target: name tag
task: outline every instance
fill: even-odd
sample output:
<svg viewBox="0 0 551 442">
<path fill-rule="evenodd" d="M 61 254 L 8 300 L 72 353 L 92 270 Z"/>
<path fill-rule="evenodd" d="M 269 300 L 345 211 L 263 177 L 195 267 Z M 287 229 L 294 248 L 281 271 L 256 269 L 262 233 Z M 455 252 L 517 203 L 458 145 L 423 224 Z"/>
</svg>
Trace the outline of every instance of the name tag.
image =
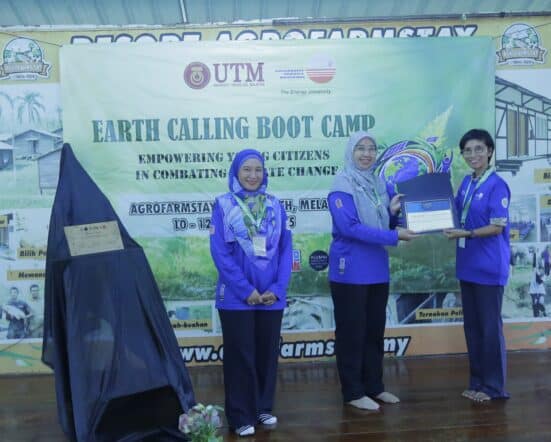
<svg viewBox="0 0 551 442">
<path fill-rule="evenodd" d="M 265 257 L 267 256 L 266 249 L 266 237 L 262 235 L 256 235 L 252 237 L 253 249 L 255 256 Z"/>
</svg>

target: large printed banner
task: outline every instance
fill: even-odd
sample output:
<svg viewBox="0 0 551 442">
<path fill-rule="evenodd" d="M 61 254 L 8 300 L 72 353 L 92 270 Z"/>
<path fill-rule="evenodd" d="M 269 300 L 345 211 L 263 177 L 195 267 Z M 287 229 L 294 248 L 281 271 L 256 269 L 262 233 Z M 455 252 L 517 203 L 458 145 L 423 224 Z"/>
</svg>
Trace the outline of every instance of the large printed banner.
<svg viewBox="0 0 551 442">
<path fill-rule="evenodd" d="M 144 246 L 176 329 L 220 333 L 212 303 L 216 274 L 208 248 L 208 227 L 214 196 L 227 191 L 227 171 L 234 154 L 247 146 L 262 151 L 267 161 L 270 190 L 284 200 L 294 234 L 294 272 L 290 289 L 291 305 L 286 314 L 283 331 L 311 329 L 312 325 L 300 319 L 320 309 L 320 329 L 333 326 L 326 270 L 331 223 L 325 198 L 343 159 L 346 140 L 356 130 L 372 130 L 381 145 L 379 170 L 392 194 L 396 182 L 425 173 L 453 170 L 453 181 L 458 181 L 466 171 L 458 156 L 454 142 L 468 126 L 492 127 L 494 120 L 494 68 L 490 38 L 424 40 L 260 42 L 182 43 L 68 46 L 61 50 L 62 103 L 64 111 L 64 138 L 110 200 L 132 235 Z M 455 308 L 454 245 L 441 235 L 431 235 L 392 251 L 392 289 L 399 305 L 402 294 L 432 290 L 444 293 L 449 306 Z"/>
<path fill-rule="evenodd" d="M 327 285 L 327 261 L 331 224 L 325 197 L 342 162 L 347 136 L 357 130 L 373 131 L 380 145 L 378 169 L 392 194 L 398 181 L 429 172 L 450 171 L 454 187 L 468 171 L 456 147 L 461 134 L 471 127 L 483 127 L 496 134 L 496 167 L 512 188 L 512 274 L 503 305 L 508 349 L 548 348 L 549 324 L 542 316 L 549 303 L 546 291 L 551 265 L 547 246 L 551 209 L 549 156 L 551 91 L 546 91 L 545 29 L 496 20 L 477 23 L 412 23 L 334 27 L 322 29 L 207 28 L 181 32 L 174 30 L 129 30 L 125 38 L 107 32 L 77 31 L 38 32 L 5 41 L 0 72 L 0 232 L 0 373 L 44 371 L 39 362 L 43 281 L 49 213 L 55 189 L 62 140 L 71 143 L 80 161 L 111 201 L 132 236 L 143 245 L 160 288 L 184 358 L 191 363 L 217 363 L 223 355 L 220 326 L 213 302 L 216 273 L 208 250 L 208 228 L 214 196 L 227 191 L 227 170 L 235 152 L 253 146 L 266 155 L 270 190 L 285 202 L 294 236 L 293 275 L 283 322 L 281 360 L 305 360 L 334 356 L 332 304 Z M 391 250 L 392 283 L 387 315 L 386 352 L 395 355 L 463 352 L 461 299 L 454 273 L 455 245 L 438 235 L 429 235 Z M 428 35 L 431 27 L 434 36 L 460 36 L 469 38 L 396 38 Z M 48 40 L 69 44 L 60 49 L 43 44 Z M 540 295 L 530 297 L 537 284 Z M 188 40 L 217 39 L 215 43 Z M 118 44 L 96 44 L 110 39 Z M 476 37 L 501 34 L 501 38 Z"/>
<path fill-rule="evenodd" d="M 426 40 L 261 42 L 131 45 L 106 46 L 96 45 L 63 47 L 61 54 L 62 96 L 65 141 L 71 143 L 79 159 L 111 200 L 125 225 L 146 249 L 164 297 L 168 300 L 211 300 L 216 276 L 208 250 L 208 226 L 214 195 L 228 191 L 226 173 L 235 152 L 250 146 L 264 153 L 269 173 L 269 189 L 285 201 L 294 233 L 295 271 L 290 294 L 302 297 L 327 296 L 328 286 L 325 273 L 331 224 L 326 203 L 326 196 L 343 158 L 346 139 L 357 130 L 372 130 L 381 145 L 380 173 L 387 180 L 389 192 L 395 193 L 395 182 L 426 173 L 449 169 L 457 157 L 454 144 L 465 127 L 479 126 L 491 128 L 494 120 L 492 46 L 488 38 Z M 455 291 L 453 245 L 442 237 L 428 236 L 413 244 L 400 247 L 393 255 L 393 292 L 419 292 L 431 287 L 435 291 Z M 456 160 L 455 180 L 462 178 L 464 165 Z M 384 151 L 387 145 L 392 155 L 387 157 Z"/>
</svg>

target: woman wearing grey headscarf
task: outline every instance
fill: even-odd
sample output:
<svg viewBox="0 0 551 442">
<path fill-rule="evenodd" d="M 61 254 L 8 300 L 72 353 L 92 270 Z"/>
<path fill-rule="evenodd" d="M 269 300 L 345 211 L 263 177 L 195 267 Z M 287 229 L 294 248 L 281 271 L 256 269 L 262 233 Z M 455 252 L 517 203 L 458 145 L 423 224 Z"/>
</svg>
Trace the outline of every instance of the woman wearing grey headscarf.
<svg viewBox="0 0 551 442">
<path fill-rule="evenodd" d="M 385 391 L 382 378 L 384 332 L 386 320 L 386 308 L 389 291 L 389 259 L 385 246 L 396 246 L 399 240 L 410 240 L 416 236 L 411 230 L 398 228 L 394 230 L 390 228 L 396 222 L 395 217 L 400 209 L 399 194 L 390 201 L 383 181 L 374 171 L 377 149 L 376 140 L 368 132 L 356 132 L 349 138 L 346 149 L 344 170 L 337 175 L 328 197 L 329 207 L 333 222 L 332 239 L 330 250 L 329 278 L 334 306 L 337 363 L 344 402 L 360 409 L 378 410 L 379 405 L 375 400 L 387 403 L 400 402 L 397 396 Z"/>
</svg>

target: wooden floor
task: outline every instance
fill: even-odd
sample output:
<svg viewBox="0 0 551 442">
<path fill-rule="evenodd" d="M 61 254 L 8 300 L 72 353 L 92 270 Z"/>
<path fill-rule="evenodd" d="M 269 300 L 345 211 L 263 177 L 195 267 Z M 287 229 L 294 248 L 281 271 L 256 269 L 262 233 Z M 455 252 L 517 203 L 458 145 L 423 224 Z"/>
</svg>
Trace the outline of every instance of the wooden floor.
<svg viewBox="0 0 551 442">
<path fill-rule="evenodd" d="M 551 441 L 551 351 L 510 353 L 508 387 L 512 399 L 482 404 L 475 404 L 459 395 L 466 385 L 467 373 L 467 361 L 465 356 L 391 359 L 385 360 L 385 378 L 387 390 L 395 393 L 403 400 L 400 404 L 383 406 L 380 412 L 365 412 L 342 405 L 335 363 L 280 364 L 275 410 L 280 422 L 274 431 L 258 429 L 255 436 L 239 440 L 248 441 L 340 441 L 344 442 L 383 441 Z M 57 422 L 53 376 L 0 377 L 0 440 L 4 442 L 19 441 L 66 441 Z M 223 379 L 220 367 L 190 368 L 198 402 L 223 405 Z M 238 440 L 225 427 L 221 430 L 225 440 Z"/>
</svg>

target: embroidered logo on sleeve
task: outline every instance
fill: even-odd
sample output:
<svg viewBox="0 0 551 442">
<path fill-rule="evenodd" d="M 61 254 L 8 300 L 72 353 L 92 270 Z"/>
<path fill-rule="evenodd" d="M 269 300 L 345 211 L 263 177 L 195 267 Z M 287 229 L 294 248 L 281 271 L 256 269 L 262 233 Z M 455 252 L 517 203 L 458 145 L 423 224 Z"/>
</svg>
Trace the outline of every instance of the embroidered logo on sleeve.
<svg viewBox="0 0 551 442">
<path fill-rule="evenodd" d="M 335 201 L 335 206 L 339 209 L 343 207 L 343 204 L 341 199 L 339 198 L 338 197 Z"/>
<path fill-rule="evenodd" d="M 506 197 L 502 199 L 501 203 L 503 207 L 503 208 L 507 208 L 508 206 L 508 200 Z"/>
</svg>

